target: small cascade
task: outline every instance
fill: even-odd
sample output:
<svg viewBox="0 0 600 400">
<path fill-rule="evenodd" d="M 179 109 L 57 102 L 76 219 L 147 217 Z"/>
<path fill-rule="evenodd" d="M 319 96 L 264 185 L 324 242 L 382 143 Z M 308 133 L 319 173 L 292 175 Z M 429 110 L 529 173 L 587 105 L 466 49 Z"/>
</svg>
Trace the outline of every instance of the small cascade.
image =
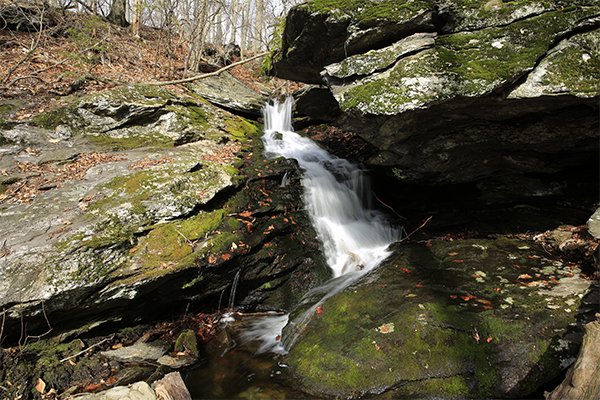
<svg viewBox="0 0 600 400">
<path fill-rule="evenodd" d="M 263 140 L 267 157 L 283 157 L 296 159 L 304 172 L 302 180 L 306 205 L 319 239 L 322 244 L 327 262 L 334 274 L 334 279 L 310 292 L 305 298 L 320 299 L 301 316 L 290 322 L 287 317 L 270 322 L 262 321 L 254 324 L 248 331 L 250 336 L 260 337 L 263 343 L 259 351 L 268 351 L 280 353 L 285 349 L 289 349 L 300 335 L 309 315 L 314 315 L 316 308 L 328 298 L 341 291 L 363 274 L 374 268 L 389 255 L 387 248 L 391 243 L 401 239 L 401 230 L 391 225 L 383 214 L 371 208 L 371 195 L 368 177 L 362 168 L 346 160 L 335 157 L 319 147 L 315 142 L 292 131 L 292 98 L 288 98 L 281 105 L 277 100 L 264 107 L 265 130 Z M 281 330 L 287 321 L 283 346 L 273 339 L 281 336 Z"/>
<path fill-rule="evenodd" d="M 311 218 L 323 247 L 328 264 L 337 277 L 349 272 L 370 270 L 388 255 L 387 248 L 389 244 L 400 239 L 401 231 L 390 224 L 382 213 L 372 209 L 370 202 L 371 197 L 369 180 L 363 169 L 349 161 L 335 157 L 319 147 L 315 142 L 292 131 L 292 98 L 287 98 L 283 104 L 275 102 L 264 107 L 265 131 L 263 138 L 267 157 L 283 157 L 296 159 L 304 171 L 302 182 L 305 189 L 305 199 Z"/>
<path fill-rule="evenodd" d="M 231 311 L 233 309 L 235 300 L 235 296 L 239 279 L 240 275 L 239 269 L 234 278 L 231 289 L 228 307 Z"/>
</svg>

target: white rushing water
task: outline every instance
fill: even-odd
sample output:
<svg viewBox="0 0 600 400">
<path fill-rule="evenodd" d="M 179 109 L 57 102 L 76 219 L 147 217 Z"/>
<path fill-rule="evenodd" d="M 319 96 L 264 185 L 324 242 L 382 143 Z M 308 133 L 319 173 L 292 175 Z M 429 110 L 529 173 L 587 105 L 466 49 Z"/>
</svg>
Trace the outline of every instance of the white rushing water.
<svg viewBox="0 0 600 400">
<path fill-rule="evenodd" d="M 340 291 L 366 272 L 374 268 L 389 255 L 387 248 L 391 243 L 401 239 L 401 231 L 390 224 L 382 213 L 370 208 L 370 187 L 367 176 L 360 167 L 346 160 L 335 157 L 321 148 L 313 141 L 294 132 L 292 128 L 292 98 L 288 98 L 283 104 L 276 101 L 264 107 L 265 130 L 263 140 L 267 157 L 282 157 L 296 159 L 304 172 L 302 180 L 306 207 L 323 248 L 328 265 L 333 270 L 334 278 L 312 292 L 321 294 L 321 300 L 309 308 L 303 315 L 314 314 L 315 309 L 329 297 Z M 286 353 L 284 346 L 279 340 L 283 328 L 288 322 L 288 315 L 275 318 L 260 319 L 249 328 L 244 331 L 242 335 L 246 340 L 259 340 L 263 343 L 259 352 L 268 351 L 276 353 Z M 284 342 L 286 347 L 293 343 L 303 325 L 303 316 L 289 323 L 299 327 L 293 335 Z"/>
<path fill-rule="evenodd" d="M 305 203 L 324 250 L 328 264 L 336 277 L 352 271 L 362 270 L 367 271 L 373 268 L 388 255 L 387 248 L 389 244 L 400 239 L 400 230 L 392 227 L 383 214 L 370 208 L 371 193 L 368 177 L 360 167 L 346 160 L 335 157 L 319 147 L 315 142 L 292 131 L 292 98 L 288 98 L 282 105 L 275 101 L 264 109 L 265 129 L 263 139 L 267 156 L 291 158 L 296 159 L 304 171 L 302 183 L 305 191 Z"/>
</svg>

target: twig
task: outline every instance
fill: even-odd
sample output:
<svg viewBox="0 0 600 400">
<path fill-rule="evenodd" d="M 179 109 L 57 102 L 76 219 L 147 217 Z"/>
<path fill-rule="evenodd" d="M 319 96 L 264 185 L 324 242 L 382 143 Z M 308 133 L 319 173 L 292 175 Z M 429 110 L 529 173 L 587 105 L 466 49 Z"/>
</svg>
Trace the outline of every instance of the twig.
<svg viewBox="0 0 600 400">
<path fill-rule="evenodd" d="M 183 234 L 181 232 L 175 228 L 176 232 L 180 234 L 185 240 L 185 242 L 187 245 L 191 245 L 194 243 L 190 240 Z"/>
<path fill-rule="evenodd" d="M 61 362 L 61 363 L 67 361 L 76 357 L 92 349 L 93 348 L 98 346 L 103 343 L 111 340 L 114 339 L 114 336 L 111 336 L 111 337 L 103 339 L 103 340 L 73 355 L 60 360 L 58 361 Z"/>
<path fill-rule="evenodd" d="M 382 201 L 380 200 L 373 190 L 372 189 L 372 193 L 376 199 L 378 201 L 383 205 L 389 208 L 395 214 L 399 217 L 403 219 L 408 219 L 398 214 L 393 208 Z"/>
<path fill-rule="evenodd" d="M 41 302 L 43 315 L 45 319 L 49 329 L 44 333 L 40 335 L 32 336 L 27 335 L 23 341 L 22 345 L 21 342 L 22 337 L 23 339 L 23 334 L 25 333 L 25 329 L 23 323 L 23 315 L 21 312 L 21 338 L 19 339 L 19 343 L 21 354 L 27 345 L 27 341 L 30 339 L 38 339 L 38 340 L 47 335 L 53 330 L 48 319 L 45 310 L 44 303 L 43 301 Z"/>
<path fill-rule="evenodd" d="M 3 306 L 2 317 L 2 324 L 0 330 L 0 343 L 1 345 L 3 334 L 4 328 L 6 316 L 6 310 Z"/>
<path fill-rule="evenodd" d="M 198 75 L 188 78 L 177 80 L 161 82 L 148 82 L 147 84 L 155 86 L 161 86 L 175 84 L 185 83 L 217 75 L 236 66 L 240 65 L 269 54 L 269 52 L 264 52 L 250 58 L 239 61 L 231 64 L 216 71 L 209 73 Z"/>
<path fill-rule="evenodd" d="M 427 223 L 433 216 L 429 216 L 431 217 L 427 218 L 423 224 L 417 228 L 412 232 L 400 240 L 399 242 L 403 242 L 409 239 L 411 235 L 412 235 L 419 230 L 424 227 Z"/>
</svg>

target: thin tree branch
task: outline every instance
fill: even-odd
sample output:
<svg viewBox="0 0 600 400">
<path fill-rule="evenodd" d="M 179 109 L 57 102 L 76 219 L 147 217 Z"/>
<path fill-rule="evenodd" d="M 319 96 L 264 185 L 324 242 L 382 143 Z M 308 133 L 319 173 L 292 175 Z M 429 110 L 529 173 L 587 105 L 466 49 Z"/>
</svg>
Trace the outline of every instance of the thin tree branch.
<svg viewBox="0 0 600 400">
<path fill-rule="evenodd" d="M 380 203 L 388 208 L 395 214 L 399 217 L 403 219 L 408 219 L 398 214 L 392 207 L 388 205 L 378 198 L 378 197 L 372 189 L 372 193 L 377 201 L 381 202 Z M 286 83 L 285 81 L 284 83 Z"/>
<path fill-rule="evenodd" d="M 403 242 L 407 240 L 416 232 L 425 226 L 427 223 L 433 216 L 428 217 L 423 224 L 417 228 L 412 232 L 397 242 Z"/>
<path fill-rule="evenodd" d="M 92 348 L 96 347 L 105 342 L 112 340 L 114 337 L 115 336 L 111 336 L 111 337 L 103 339 L 103 340 L 79 352 L 73 355 L 60 360 L 59 362 L 61 363 L 67 361 L 76 357 L 92 349 Z"/>
<path fill-rule="evenodd" d="M 147 84 L 155 86 L 160 86 L 176 84 L 191 82 L 196 80 L 203 79 L 208 77 L 217 75 L 236 66 L 240 65 L 269 54 L 269 52 L 264 52 L 250 58 L 239 61 L 231 64 L 216 71 L 188 78 L 177 80 L 161 82 L 148 82 Z"/>
</svg>

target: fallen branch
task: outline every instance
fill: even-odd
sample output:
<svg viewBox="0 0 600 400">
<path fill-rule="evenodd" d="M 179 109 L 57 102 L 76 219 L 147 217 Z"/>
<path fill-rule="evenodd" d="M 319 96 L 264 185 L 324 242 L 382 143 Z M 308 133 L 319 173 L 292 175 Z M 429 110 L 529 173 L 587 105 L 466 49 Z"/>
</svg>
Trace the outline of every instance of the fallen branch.
<svg viewBox="0 0 600 400">
<path fill-rule="evenodd" d="M 160 82 L 149 82 L 145 83 L 147 84 L 155 86 L 160 86 L 176 84 L 191 82 L 197 80 L 207 78 L 207 77 L 219 75 L 219 74 L 236 66 L 241 65 L 248 62 L 264 56 L 270 53 L 267 51 L 254 56 L 250 58 L 239 61 L 231 64 L 218 70 L 213 72 L 195 76 L 188 78 L 170 81 Z"/>
<path fill-rule="evenodd" d="M 103 340 L 73 355 L 63 359 L 59 360 L 60 363 L 67 361 L 76 357 L 90 350 L 95 347 L 96 347 L 105 342 L 112 340 L 114 337 L 115 336 L 111 336 L 111 337 L 103 339 Z"/>
<path fill-rule="evenodd" d="M 427 223 L 432 217 L 431 215 L 429 218 L 427 218 L 423 224 L 417 228 L 412 232 L 397 242 L 403 242 L 407 240 L 416 232 L 425 226 Z"/>
</svg>

